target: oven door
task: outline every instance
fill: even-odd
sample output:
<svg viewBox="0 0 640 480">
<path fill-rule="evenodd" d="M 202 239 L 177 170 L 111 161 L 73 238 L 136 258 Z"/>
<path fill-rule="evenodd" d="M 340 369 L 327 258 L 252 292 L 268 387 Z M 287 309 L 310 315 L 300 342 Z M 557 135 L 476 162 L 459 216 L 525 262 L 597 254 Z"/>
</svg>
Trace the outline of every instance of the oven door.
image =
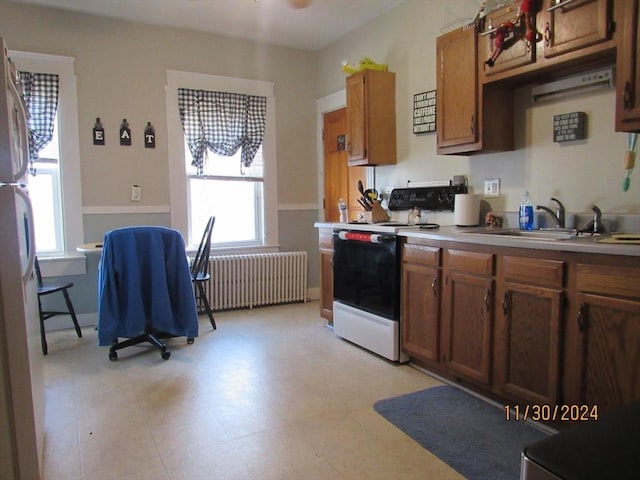
<svg viewBox="0 0 640 480">
<path fill-rule="evenodd" d="M 395 321 L 399 320 L 399 293 L 400 277 L 398 241 L 396 235 L 386 235 L 361 232 L 339 231 L 334 234 L 334 299 L 342 303 L 377 315 Z"/>
</svg>

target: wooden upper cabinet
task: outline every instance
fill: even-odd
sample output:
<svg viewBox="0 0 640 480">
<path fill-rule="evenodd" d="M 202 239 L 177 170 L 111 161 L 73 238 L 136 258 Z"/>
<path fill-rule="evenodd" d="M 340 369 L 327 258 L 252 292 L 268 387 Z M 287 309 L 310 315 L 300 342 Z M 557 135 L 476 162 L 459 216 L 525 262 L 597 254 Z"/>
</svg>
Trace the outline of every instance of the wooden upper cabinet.
<svg viewBox="0 0 640 480">
<path fill-rule="evenodd" d="M 477 45 L 475 28 L 460 28 L 437 38 L 436 44 L 437 104 L 436 124 L 438 153 L 456 153 L 446 151 L 447 147 L 459 147 L 477 143 L 479 130 L 478 125 L 478 86 L 476 65 L 477 61 Z M 472 151 L 476 147 L 468 146 Z"/>
<path fill-rule="evenodd" d="M 397 160 L 396 145 L 395 81 L 395 74 L 391 72 L 385 72 L 373 70 L 364 70 L 350 75 L 346 80 L 347 114 L 347 149 L 349 166 L 380 165 L 395 164 Z"/>
<path fill-rule="evenodd" d="M 475 29 L 463 27 L 441 36 L 436 40 L 437 106 L 436 125 L 438 154 L 470 154 L 494 151 L 507 151 L 513 149 L 513 96 L 509 88 L 480 85 L 478 81 L 478 44 Z"/>
<path fill-rule="evenodd" d="M 623 15 L 619 16 L 622 30 L 617 52 L 616 105 L 616 131 L 640 131 L 640 9 L 640 0 L 624 0 L 624 6 Z"/>
<path fill-rule="evenodd" d="M 542 18 L 543 23 L 542 30 L 543 35 L 544 57 L 549 58 L 587 47 L 608 40 L 612 33 L 612 19 L 611 2 L 607 0 L 545 0 Z"/>
</svg>

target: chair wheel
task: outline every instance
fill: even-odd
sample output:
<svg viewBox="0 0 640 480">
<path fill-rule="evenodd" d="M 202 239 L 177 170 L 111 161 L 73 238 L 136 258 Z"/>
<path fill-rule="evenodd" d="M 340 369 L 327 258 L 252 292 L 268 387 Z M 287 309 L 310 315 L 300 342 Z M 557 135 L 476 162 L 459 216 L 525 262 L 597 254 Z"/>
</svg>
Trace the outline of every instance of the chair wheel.
<svg viewBox="0 0 640 480">
<path fill-rule="evenodd" d="M 115 350 L 111 350 L 110 348 L 109 353 L 109 360 L 114 361 L 116 361 L 118 357 L 117 353 Z"/>
<path fill-rule="evenodd" d="M 161 358 L 165 360 L 168 360 L 170 358 L 171 352 L 169 351 L 162 351 L 161 354 Z"/>
<path fill-rule="evenodd" d="M 188 337 L 187 339 L 187 343 L 189 344 L 193 344 L 194 342 L 194 337 Z"/>
</svg>

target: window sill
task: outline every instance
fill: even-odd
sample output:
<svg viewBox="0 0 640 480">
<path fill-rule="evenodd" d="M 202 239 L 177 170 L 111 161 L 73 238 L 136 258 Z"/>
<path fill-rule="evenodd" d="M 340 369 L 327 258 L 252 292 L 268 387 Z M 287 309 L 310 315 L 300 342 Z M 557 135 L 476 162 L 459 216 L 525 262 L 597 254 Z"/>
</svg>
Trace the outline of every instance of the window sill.
<svg viewBox="0 0 640 480">
<path fill-rule="evenodd" d="M 43 277 L 53 277 L 77 275 L 83 275 L 87 273 L 86 268 L 86 260 L 84 255 L 78 255 L 68 255 L 57 257 L 39 257 L 38 259 L 41 271 Z"/>
</svg>

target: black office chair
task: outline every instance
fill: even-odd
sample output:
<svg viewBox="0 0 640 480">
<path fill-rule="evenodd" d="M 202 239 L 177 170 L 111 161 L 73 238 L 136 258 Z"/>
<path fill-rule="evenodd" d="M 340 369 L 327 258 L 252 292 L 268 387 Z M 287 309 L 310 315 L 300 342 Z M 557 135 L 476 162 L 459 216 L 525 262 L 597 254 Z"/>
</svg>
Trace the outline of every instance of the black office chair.
<svg viewBox="0 0 640 480">
<path fill-rule="evenodd" d="M 209 272 L 209 261 L 211 242 L 211 237 L 213 228 L 215 221 L 215 217 L 211 216 L 208 221 L 203 234 L 202 239 L 191 267 L 191 277 L 194 284 L 194 291 L 199 313 L 207 313 L 213 329 L 217 329 L 214 317 L 204 287 L 204 283 L 210 280 L 211 276 Z"/>
<path fill-rule="evenodd" d="M 67 290 L 73 286 L 72 282 L 43 281 L 37 257 L 35 260 L 35 266 L 37 278 L 38 294 L 38 300 L 40 324 L 42 349 L 44 355 L 48 354 L 48 348 L 46 340 L 44 321 L 56 315 L 70 315 L 72 319 L 78 338 L 82 338 L 82 332 L 78 323 L 74 308 Z M 61 311 L 43 310 L 42 306 L 41 297 L 52 294 L 59 292 L 63 294 L 67 309 L 66 311 Z"/>
</svg>

